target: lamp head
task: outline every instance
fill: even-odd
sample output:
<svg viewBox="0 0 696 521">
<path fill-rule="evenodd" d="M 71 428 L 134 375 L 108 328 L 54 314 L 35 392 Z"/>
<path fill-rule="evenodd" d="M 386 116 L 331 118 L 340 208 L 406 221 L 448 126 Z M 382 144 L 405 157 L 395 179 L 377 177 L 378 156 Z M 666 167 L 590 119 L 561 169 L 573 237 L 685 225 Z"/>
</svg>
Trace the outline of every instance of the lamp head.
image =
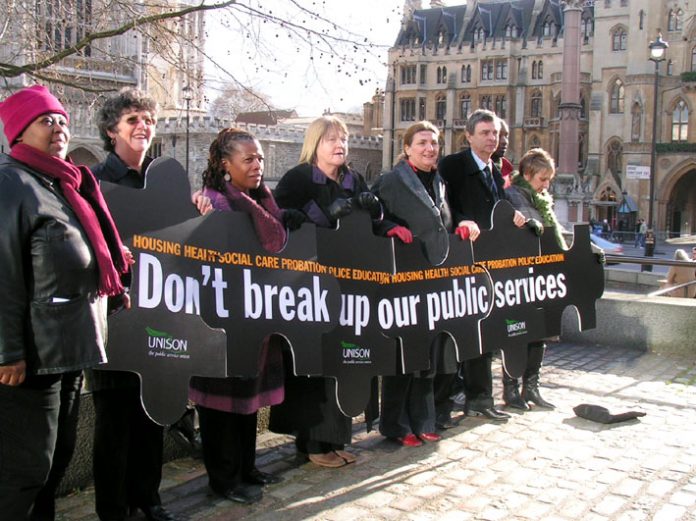
<svg viewBox="0 0 696 521">
<path fill-rule="evenodd" d="M 193 96 L 193 91 L 189 85 L 187 85 L 182 88 L 182 96 L 184 100 L 188 101 L 192 100 Z"/>
<path fill-rule="evenodd" d="M 662 39 L 662 34 L 658 31 L 658 35 L 655 41 L 649 43 L 650 59 L 651 60 L 656 62 L 663 61 L 666 50 L 670 45 Z"/>
</svg>

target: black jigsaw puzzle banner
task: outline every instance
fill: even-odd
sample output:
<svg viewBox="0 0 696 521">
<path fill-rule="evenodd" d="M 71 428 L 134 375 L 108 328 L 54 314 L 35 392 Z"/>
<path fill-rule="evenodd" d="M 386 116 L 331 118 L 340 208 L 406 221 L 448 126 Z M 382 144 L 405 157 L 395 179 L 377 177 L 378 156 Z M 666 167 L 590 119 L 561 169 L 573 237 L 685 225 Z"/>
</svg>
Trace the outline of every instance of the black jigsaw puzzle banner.
<svg viewBox="0 0 696 521">
<path fill-rule="evenodd" d="M 528 230 L 512 226 L 512 209 L 508 203 L 498 203 L 492 216 L 492 227 L 472 243 L 451 235 L 449 256 L 439 267 L 428 263 L 419 240 L 409 245 L 373 235 L 370 216 L 359 210 L 341 220 L 335 230 L 306 224 L 291 234 L 281 253 L 269 253 L 260 245 L 248 215 L 236 212 L 216 212 L 200 217 L 190 201 L 190 190 L 183 167 L 171 159 L 158 159 L 148 169 L 146 187 L 140 190 L 103 183 L 102 187 L 123 239 L 135 254 L 131 288 L 132 309 L 111 316 L 105 369 L 129 370 L 140 375 L 144 408 L 155 421 L 164 425 L 176 421 L 185 408 L 191 376 L 252 378 L 258 374 L 261 345 L 268 335 L 281 335 L 290 349 L 294 374 L 334 378 L 337 403 L 346 416 L 359 415 L 369 400 L 372 380 L 377 376 L 430 370 L 431 345 L 438 334 L 452 337 L 459 362 L 501 348 L 507 371 L 515 377 L 523 374 L 528 343 L 558 333 L 561 313 L 566 306 L 576 306 L 583 327 L 594 327 L 594 303 L 603 291 L 602 269 L 591 252 L 587 227 L 576 227 L 574 246 L 565 252 L 548 240 L 549 231 L 540 240 Z"/>
</svg>

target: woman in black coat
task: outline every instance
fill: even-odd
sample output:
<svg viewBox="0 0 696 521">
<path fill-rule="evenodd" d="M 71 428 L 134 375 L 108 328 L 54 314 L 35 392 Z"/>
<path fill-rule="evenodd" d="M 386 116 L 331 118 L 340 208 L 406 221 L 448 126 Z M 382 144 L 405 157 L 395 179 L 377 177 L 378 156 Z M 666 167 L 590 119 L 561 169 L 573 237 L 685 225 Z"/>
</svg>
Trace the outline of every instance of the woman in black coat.
<svg viewBox="0 0 696 521">
<path fill-rule="evenodd" d="M 304 219 L 322 227 L 334 227 L 339 218 L 350 213 L 354 204 L 366 208 L 374 217 L 381 213 L 379 201 L 370 193 L 363 177 L 346 166 L 348 150 L 348 131 L 345 123 L 336 117 L 324 116 L 316 120 L 308 127 L 301 152 L 300 164 L 287 172 L 279 182 L 275 191 L 276 200 L 281 208 L 297 210 L 286 214 L 285 218 L 299 224 Z M 351 443 L 351 418 L 344 415 L 337 406 L 335 395 L 335 381 L 329 378 L 296 376 L 286 373 L 285 401 L 271 409 L 270 426 L 271 431 L 295 435 L 297 450 L 308 455 L 310 460 L 317 465 L 334 468 L 343 466 L 356 460 L 354 455 L 344 450 L 345 445 Z M 288 362 L 285 367 L 292 368 L 293 364 Z"/>
</svg>

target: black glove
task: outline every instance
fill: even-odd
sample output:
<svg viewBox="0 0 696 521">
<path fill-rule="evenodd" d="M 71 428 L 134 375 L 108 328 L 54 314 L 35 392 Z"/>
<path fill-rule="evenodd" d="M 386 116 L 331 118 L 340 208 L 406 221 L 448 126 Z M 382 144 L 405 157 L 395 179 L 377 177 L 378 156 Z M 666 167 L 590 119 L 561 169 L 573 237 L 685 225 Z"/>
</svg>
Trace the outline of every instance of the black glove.
<svg viewBox="0 0 696 521">
<path fill-rule="evenodd" d="M 604 251 L 602 251 L 598 253 L 595 253 L 595 257 L 598 263 L 605 267 L 606 263 L 606 257 Z"/>
<path fill-rule="evenodd" d="M 611 424 L 638 418 L 646 415 L 646 413 L 641 411 L 632 411 L 616 414 L 611 414 L 607 408 L 598 405 L 586 404 L 581 404 L 573 408 L 576 415 L 582 418 L 596 422 L 606 424 Z"/>
<path fill-rule="evenodd" d="M 329 205 L 328 210 L 329 217 L 333 220 L 336 220 L 349 214 L 352 212 L 352 203 L 350 199 L 339 198 Z"/>
<path fill-rule="evenodd" d="M 361 192 L 353 198 L 353 202 L 359 207 L 367 211 L 372 219 L 378 219 L 382 213 L 381 205 L 378 198 L 370 192 Z"/>
<path fill-rule="evenodd" d="M 544 233 L 544 228 L 542 223 L 536 219 L 532 218 L 527 220 L 526 225 L 532 232 L 534 232 L 537 237 L 539 237 Z"/>
<path fill-rule="evenodd" d="M 283 211 L 282 217 L 282 221 L 284 226 L 291 231 L 297 230 L 307 219 L 305 215 L 302 211 L 294 209 L 287 209 Z"/>
</svg>

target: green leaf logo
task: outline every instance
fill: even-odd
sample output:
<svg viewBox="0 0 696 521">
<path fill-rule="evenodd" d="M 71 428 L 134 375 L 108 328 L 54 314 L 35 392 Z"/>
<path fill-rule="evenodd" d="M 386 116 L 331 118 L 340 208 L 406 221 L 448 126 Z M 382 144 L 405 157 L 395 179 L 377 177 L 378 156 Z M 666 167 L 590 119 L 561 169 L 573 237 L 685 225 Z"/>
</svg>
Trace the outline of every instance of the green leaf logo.
<svg viewBox="0 0 696 521">
<path fill-rule="evenodd" d="M 157 330 L 148 326 L 146 326 L 146 332 L 151 336 L 155 337 L 159 337 L 172 338 L 172 335 L 166 332 Z"/>
</svg>

